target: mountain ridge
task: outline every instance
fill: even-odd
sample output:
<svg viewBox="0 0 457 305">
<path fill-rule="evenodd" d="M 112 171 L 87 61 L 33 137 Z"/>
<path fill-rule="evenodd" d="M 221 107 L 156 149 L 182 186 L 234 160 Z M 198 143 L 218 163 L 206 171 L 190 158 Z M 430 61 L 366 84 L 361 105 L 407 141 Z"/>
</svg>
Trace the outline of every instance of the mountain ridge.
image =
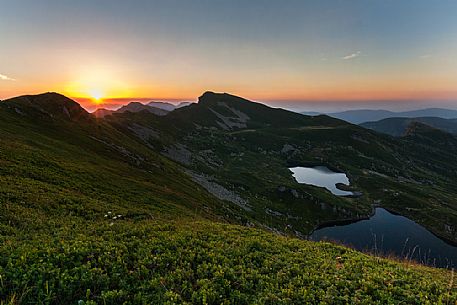
<svg viewBox="0 0 457 305">
<path fill-rule="evenodd" d="M 404 118 L 397 117 L 393 118 L 389 118 L 378 121 L 371 122 L 367 122 L 360 124 L 360 126 L 377 131 L 383 133 L 398 137 L 404 135 L 409 125 L 415 122 L 419 122 L 444 131 L 450 133 L 457 134 L 457 119 L 446 119 L 435 117 L 426 117 Z"/>
<path fill-rule="evenodd" d="M 1 103 L 2 106 L 13 110 L 17 113 L 24 115 L 28 114 L 31 115 L 37 115 L 38 112 L 41 117 L 46 116 L 50 118 L 56 117 L 69 119 L 72 120 L 88 119 L 90 115 L 85 109 L 80 106 L 80 104 L 65 96 L 54 92 L 48 92 L 43 94 L 33 95 L 25 95 L 4 100 Z"/>
<path fill-rule="evenodd" d="M 438 108 L 426 108 L 414 110 L 397 112 L 379 109 L 375 110 L 371 109 L 363 109 L 349 110 L 341 112 L 326 113 L 327 115 L 344 120 L 351 123 L 355 124 L 359 124 L 367 122 L 376 121 L 389 118 L 398 117 L 406 117 L 410 118 L 417 117 L 438 117 L 446 119 L 450 119 L 457 118 L 457 110 L 452 109 Z M 303 112 L 303 114 L 309 114 L 314 115 L 314 113 Z"/>
</svg>

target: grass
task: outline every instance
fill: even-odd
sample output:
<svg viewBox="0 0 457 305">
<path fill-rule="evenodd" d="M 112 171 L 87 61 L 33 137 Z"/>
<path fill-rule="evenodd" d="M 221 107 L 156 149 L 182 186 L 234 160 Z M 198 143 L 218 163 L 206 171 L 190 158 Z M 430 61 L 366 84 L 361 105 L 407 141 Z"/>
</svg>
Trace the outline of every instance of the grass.
<svg viewBox="0 0 457 305">
<path fill-rule="evenodd" d="M 85 230 L 76 225 L 76 230 L 63 231 L 53 236 L 38 236 L 25 242 L 6 241 L 1 249 L 0 272 L 2 280 L 0 290 L 5 304 L 15 298 L 14 304 L 133 304 L 298 304 L 302 303 L 339 304 L 353 303 L 366 304 L 454 304 L 457 300 L 457 293 L 452 272 L 373 257 L 330 243 L 318 243 L 283 237 L 257 229 L 207 222 L 169 221 L 165 223 L 159 220 L 133 222 L 128 220 L 120 220 L 111 225 L 109 221 L 102 223 L 87 223 Z"/>
<path fill-rule="evenodd" d="M 25 116 L 18 115 L 13 109 L 0 109 L 0 304 L 281 304 L 456 304 L 457 290 L 453 272 L 370 256 L 338 245 L 312 242 L 278 235 L 258 228 L 271 225 L 284 228 L 287 222 L 310 230 L 316 222 L 342 214 L 344 210 L 313 208 L 303 209 L 303 202 L 332 202 L 333 197 L 317 188 L 296 185 L 285 177 L 287 163 L 276 156 L 255 153 L 257 143 L 251 137 L 236 143 L 239 152 L 246 151 L 241 163 L 229 162 L 233 146 L 224 144 L 227 135 L 215 133 L 211 136 L 200 138 L 202 145 L 211 145 L 226 166 L 219 173 L 230 184 L 238 181 L 254 208 L 252 215 L 228 203 L 215 198 L 183 173 L 183 167 L 165 158 L 128 133 L 122 121 L 109 123 L 87 119 L 82 123 L 60 118 L 33 117 L 33 109 L 21 109 Z M 264 212 L 266 207 L 300 216 L 297 220 L 266 218 Z M 363 212 L 367 202 L 338 198 L 333 204 L 340 209 L 348 209 L 351 204 Z M 277 192 L 278 183 L 296 189 L 306 196 L 300 199 Z M 174 129 L 164 135 L 158 146 L 172 144 L 179 130 Z M 265 150 L 283 144 L 270 140 Z M 278 124 L 283 114 L 270 124 Z M 262 155 L 262 165 L 254 166 Z M 204 163 L 195 169 L 206 170 Z M 153 117 L 144 116 L 145 122 Z M 237 225 L 248 224 L 257 228 Z M 50 107 L 54 111 L 60 107 Z"/>
</svg>

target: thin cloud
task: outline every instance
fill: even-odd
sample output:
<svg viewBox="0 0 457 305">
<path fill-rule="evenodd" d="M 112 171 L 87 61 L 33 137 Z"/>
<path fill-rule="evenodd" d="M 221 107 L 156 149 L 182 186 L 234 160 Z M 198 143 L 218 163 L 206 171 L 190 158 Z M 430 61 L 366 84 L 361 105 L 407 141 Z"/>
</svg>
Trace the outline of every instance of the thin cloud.
<svg viewBox="0 0 457 305">
<path fill-rule="evenodd" d="M 16 81 L 16 79 L 11 78 L 3 74 L 0 74 L 0 80 L 9 81 Z"/>
<path fill-rule="evenodd" d="M 361 55 L 361 51 L 357 51 L 357 52 L 347 55 L 341 58 L 344 60 L 348 60 L 356 58 L 360 56 Z"/>
<path fill-rule="evenodd" d="M 432 57 L 432 55 L 430 54 L 425 54 L 418 57 L 421 59 L 427 59 Z"/>
</svg>

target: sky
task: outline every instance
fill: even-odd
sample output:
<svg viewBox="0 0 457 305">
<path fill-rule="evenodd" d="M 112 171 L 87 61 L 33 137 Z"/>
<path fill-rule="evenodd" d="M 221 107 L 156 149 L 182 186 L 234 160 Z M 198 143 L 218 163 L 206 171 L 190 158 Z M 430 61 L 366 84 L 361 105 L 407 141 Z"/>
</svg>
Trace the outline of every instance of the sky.
<svg viewBox="0 0 457 305">
<path fill-rule="evenodd" d="M 55 91 L 76 99 L 88 109 L 117 107 L 132 100 L 195 100 L 205 91 L 227 92 L 280 107 L 308 110 L 319 109 L 376 108 L 405 109 L 421 107 L 440 107 L 457 108 L 457 1 L 453 0 L 281 0 L 134 0 L 128 1 L 102 0 L 0 0 L 0 99 L 26 94 Z"/>
</svg>

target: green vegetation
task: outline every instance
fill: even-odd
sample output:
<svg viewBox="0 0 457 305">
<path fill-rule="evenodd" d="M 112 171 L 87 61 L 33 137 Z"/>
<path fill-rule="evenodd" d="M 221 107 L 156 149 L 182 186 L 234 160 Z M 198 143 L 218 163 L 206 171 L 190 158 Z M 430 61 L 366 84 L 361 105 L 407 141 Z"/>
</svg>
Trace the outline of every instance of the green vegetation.
<svg viewBox="0 0 457 305">
<path fill-rule="evenodd" d="M 248 201 L 251 208 L 246 214 L 250 219 L 277 230 L 301 236 L 306 235 L 320 223 L 334 220 L 357 219 L 371 214 L 373 204 L 380 205 L 420 223 L 440 237 L 457 243 L 457 154 L 457 137 L 436 130 L 418 129 L 414 136 L 399 139 L 379 134 L 345 122 L 325 116 L 310 117 L 268 107 L 226 94 L 204 93 L 197 105 L 176 110 L 163 117 L 152 116 L 145 113 L 130 113 L 106 118 L 110 123 L 128 132 L 128 128 L 134 126 L 153 129 L 160 133 L 160 138 L 142 138 L 145 142 L 157 149 L 177 148 L 171 157 L 185 167 L 199 173 L 203 173 L 219 184 L 235 192 Z M 287 167 L 291 165 L 324 165 L 347 174 L 354 189 L 362 192 L 363 196 L 356 198 L 338 198 L 319 188 L 296 183 Z"/>
<path fill-rule="evenodd" d="M 263 228 L 274 227 L 290 236 L 300 230 L 305 234 L 321 221 L 355 216 L 370 212 L 372 199 L 382 192 L 370 186 L 376 182 L 362 176 L 362 164 L 350 163 L 351 157 L 347 152 L 374 153 L 356 141 L 347 143 L 342 139 L 362 130 L 326 117 L 313 123 L 306 117 L 295 116 L 288 122 L 287 129 L 275 128 L 288 119 L 284 111 L 269 121 L 254 120 L 254 125 L 242 130 L 221 130 L 197 120 L 190 109 L 183 108 L 168 118 L 146 113 L 127 113 L 102 120 L 93 118 L 72 101 L 55 93 L 1 102 L 0 112 L 0 304 L 165 304 L 184 303 L 207 304 L 298 304 L 303 303 L 454 304 L 457 300 L 457 287 L 453 272 L 372 257 L 343 247 L 325 243 L 316 243 L 271 233 Z M 317 162 L 317 154 L 332 166 L 349 170 L 354 186 L 368 193 L 360 198 L 337 198 L 319 188 L 299 185 L 289 176 L 286 167 L 290 162 Z M 192 178 L 186 171 L 208 174 L 229 190 L 235 191 L 248 200 L 249 209 L 214 196 Z M 209 146 L 213 152 L 190 164 L 176 163 L 161 153 L 176 144 L 186 145 L 194 156 Z M 370 132 L 363 135 L 376 142 L 374 149 L 390 145 L 389 140 Z M 395 164 L 387 148 L 376 154 L 381 159 L 378 164 Z M 419 188 L 406 184 L 401 186 L 406 201 L 412 197 Z M 298 153 L 272 153 L 291 141 Z M 191 128 L 185 120 L 179 121 L 180 112 L 193 119 L 200 127 Z M 400 188 L 392 177 L 382 180 L 390 189 Z M 439 178 L 446 174 L 429 169 L 431 178 L 444 185 Z M 339 143 L 326 151 L 320 143 Z M 200 120 L 206 120 L 212 112 L 206 109 Z M 260 110 L 263 116 L 274 110 L 266 107 Z M 453 197 L 451 191 L 435 198 Z M 214 169 L 208 159 L 222 165 Z M 253 118 L 256 112 L 251 109 L 245 112 Z M 281 217 L 270 211 L 281 211 Z M 404 146 L 417 144 L 402 142 Z M 294 197 L 293 188 L 300 196 Z M 437 208 L 443 204 L 436 200 Z M 353 148 L 344 150 L 343 145 Z"/>
<path fill-rule="evenodd" d="M 346 248 L 326 243 L 317 243 L 282 237 L 256 229 L 204 222 L 165 222 L 161 220 L 143 221 L 119 220 L 110 226 L 108 220 L 104 223 L 88 223 L 86 228 L 77 227 L 73 230 L 20 243 L 8 241 L 0 251 L 0 293 L 5 303 L 36 304 L 168 304 L 184 303 L 205 304 L 344 304 L 348 303 L 369 304 L 453 304 L 457 299 L 457 290 L 451 272 L 447 271 L 404 264 L 368 256 Z"/>
</svg>

